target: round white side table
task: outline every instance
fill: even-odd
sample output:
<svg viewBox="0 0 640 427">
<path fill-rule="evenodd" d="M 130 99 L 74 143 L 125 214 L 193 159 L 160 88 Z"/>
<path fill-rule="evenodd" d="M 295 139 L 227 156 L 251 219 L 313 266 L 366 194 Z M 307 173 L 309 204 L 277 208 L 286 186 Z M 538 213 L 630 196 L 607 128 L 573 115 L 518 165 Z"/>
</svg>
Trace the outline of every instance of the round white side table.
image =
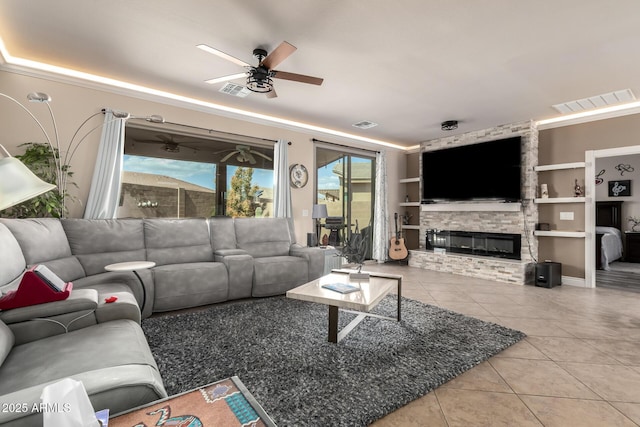
<svg viewBox="0 0 640 427">
<path fill-rule="evenodd" d="M 147 261 L 130 261 L 128 262 L 123 262 L 111 264 L 105 266 L 105 270 L 114 272 L 118 271 L 122 272 L 126 271 L 130 271 L 134 273 L 141 285 L 143 294 L 142 306 L 140 311 L 143 312 L 146 302 L 146 289 L 143 281 L 136 270 L 142 270 L 152 268 L 157 264 L 155 262 Z"/>
</svg>

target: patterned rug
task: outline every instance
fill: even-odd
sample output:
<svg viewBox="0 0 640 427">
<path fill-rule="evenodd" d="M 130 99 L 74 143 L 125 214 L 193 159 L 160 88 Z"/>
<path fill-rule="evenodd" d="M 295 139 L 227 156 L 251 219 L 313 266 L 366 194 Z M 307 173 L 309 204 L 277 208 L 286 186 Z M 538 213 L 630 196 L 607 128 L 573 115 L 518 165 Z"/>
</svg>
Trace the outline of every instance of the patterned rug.
<svg viewBox="0 0 640 427">
<path fill-rule="evenodd" d="M 278 426 L 349 426 L 365 426 L 414 400 L 522 339 L 524 333 L 406 298 L 402 299 L 402 322 L 368 317 L 337 344 L 328 343 L 328 307 L 323 305 L 277 297 L 221 303 L 199 311 L 144 319 L 142 325 L 168 393 L 175 394 L 226 377 L 239 376 Z M 397 308 L 397 296 L 388 294 L 372 312 L 393 317 Z M 342 328 L 356 316 L 341 311 L 339 323 Z"/>
<path fill-rule="evenodd" d="M 210 426 L 229 427 L 275 427 L 272 421 L 242 383 L 238 377 L 232 377 L 212 384 L 135 409 L 124 414 L 118 415 L 109 420 L 108 427 L 206 427 Z"/>
</svg>

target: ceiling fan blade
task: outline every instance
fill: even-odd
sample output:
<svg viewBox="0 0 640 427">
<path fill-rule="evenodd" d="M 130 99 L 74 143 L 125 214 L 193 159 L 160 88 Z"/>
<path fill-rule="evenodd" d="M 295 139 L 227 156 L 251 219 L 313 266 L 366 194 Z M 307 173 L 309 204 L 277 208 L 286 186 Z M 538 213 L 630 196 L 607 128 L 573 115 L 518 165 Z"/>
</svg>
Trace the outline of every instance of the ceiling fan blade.
<svg viewBox="0 0 640 427">
<path fill-rule="evenodd" d="M 272 70 L 273 78 L 275 78 L 305 83 L 317 85 L 321 85 L 324 79 L 315 77 L 293 73 L 274 70 Z"/>
<path fill-rule="evenodd" d="M 238 151 L 236 150 L 232 151 L 232 152 L 221 159 L 220 162 L 224 162 L 226 161 L 234 155 L 238 153 Z"/>
<path fill-rule="evenodd" d="M 272 161 L 272 158 L 264 154 L 254 150 L 252 150 L 252 154 L 257 155 L 269 161 Z"/>
<path fill-rule="evenodd" d="M 270 90 L 272 91 L 266 93 L 266 97 L 270 99 L 272 98 L 276 98 L 277 97 L 277 93 L 276 93 L 275 89 Z"/>
<path fill-rule="evenodd" d="M 251 65 L 241 60 L 205 44 L 200 44 L 195 46 L 204 51 L 212 54 L 241 66 L 245 67 L 249 67 Z"/>
<path fill-rule="evenodd" d="M 250 164 L 256 164 L 256 162 L 255 157 L 249 152 L 245 152 L 244 155 L 245 159 L 249 161 Z"/>
<path fill-rule="evenodd" d="M 244 78 L 248 75 L 245 73 L 236 73 L 238 74 L 234 74 L 220 77 L 212 79 L 206 80 L 205 79 L 205 83 L 212 84 L 223 82 L 240 78 Z"/>
<path fill-rule="evenodd" d="M 265 58 L 262 60 L 261 65 L 263 65 L 269 69 L 273 69 L 283 61 L 289 56 L 297 50 L 297 48 L 289 43 L 284 41 Z"/>
</svg>

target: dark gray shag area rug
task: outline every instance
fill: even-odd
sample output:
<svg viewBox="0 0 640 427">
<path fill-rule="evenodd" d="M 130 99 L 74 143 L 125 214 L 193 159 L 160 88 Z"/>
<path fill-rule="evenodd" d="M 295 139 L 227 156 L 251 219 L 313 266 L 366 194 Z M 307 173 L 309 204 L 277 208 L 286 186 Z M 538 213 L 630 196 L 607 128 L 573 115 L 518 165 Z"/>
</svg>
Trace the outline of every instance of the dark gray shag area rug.
<svg viewBox="0 0 640 427">
<path fill-rule="evenodd" d="M 144 319 L 142 324 L 168 393 L 172 395 L 235 375 L 241 380 L 279 426 L 365 426 L 421 396 L 522 339 L 525 335 L 521 332 L 402 297 L 402 322 L 397 322 L 368 317 L 337 345 L 327 342 L 328 306 L 279 297 L 255 299 L 216 305 L 201 311 Z M 395 316 L 397 296 L 389 295 L 375 308 L 374 313 Z M 340 312 L 340 326 L 344 326 L 354 315 Z"/>
</svg>

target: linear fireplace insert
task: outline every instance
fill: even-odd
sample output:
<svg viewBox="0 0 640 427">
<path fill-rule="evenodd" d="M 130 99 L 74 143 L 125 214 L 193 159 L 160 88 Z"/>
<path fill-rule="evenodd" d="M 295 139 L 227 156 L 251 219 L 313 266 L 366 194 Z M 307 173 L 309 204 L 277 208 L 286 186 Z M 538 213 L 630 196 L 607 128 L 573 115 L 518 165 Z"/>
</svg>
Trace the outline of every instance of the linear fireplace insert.
<svg viewBox="0 0 640 427">
<path fill-rule="evenodd" d="M 480 256 L 504 258 L 517 260 L 521 259 L 521 234 L 479 232 L 440 230 L 433 230 L 426 230 L 426 250 L 444 250 L 448 252 L 474 255 Z"/>
</svg>

